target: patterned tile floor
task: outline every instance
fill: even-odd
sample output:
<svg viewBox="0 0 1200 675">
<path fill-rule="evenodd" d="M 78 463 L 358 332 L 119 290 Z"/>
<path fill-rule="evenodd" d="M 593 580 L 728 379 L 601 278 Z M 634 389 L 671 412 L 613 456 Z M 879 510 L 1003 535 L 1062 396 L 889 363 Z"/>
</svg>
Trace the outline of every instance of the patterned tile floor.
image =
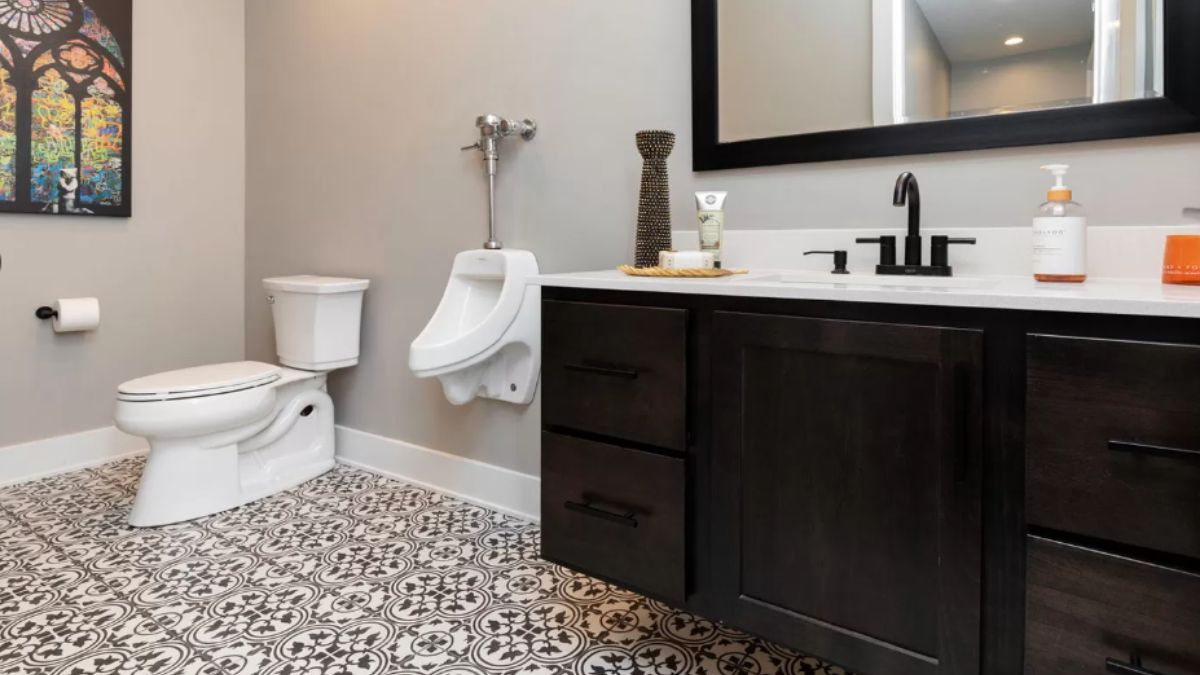
<svg viewBox="0 0 1200 675">
<path fill-rule="evenodd" d="M 342 467 L 293 490 L 223 514 L 165 528 L 136 530 L 124 523 L 143 463 L 137 459 L 0 489 L 0 673 L 38 675 L 129 675 L 183 673 L 198 675 L 367 675 L 405 672 L 424 675 L 542 674 L 605 675 L 759 675 L 844 674 L 836 668 L 538 559 L 539 530 L 529 523 L 402 483 Z"/>
</svg>

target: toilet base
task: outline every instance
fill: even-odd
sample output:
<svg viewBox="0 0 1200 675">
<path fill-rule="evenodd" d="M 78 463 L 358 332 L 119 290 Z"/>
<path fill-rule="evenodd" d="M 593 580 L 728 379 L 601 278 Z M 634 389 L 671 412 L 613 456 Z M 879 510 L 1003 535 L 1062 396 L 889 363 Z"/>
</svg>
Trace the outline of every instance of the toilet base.
<svg viewBox="0 0 1200 675">
<path fill-rule="evenodd" d="M 150 452 L 128 520 L 133 527 L 153 527 L 190 520 L 231 509 L 294 487 L 329 471 L 335 464 L 333 409 L 332 401 L 322 387 L 322 378 L 287 385 L 292 391 L 282 391 L 273 416 L 245 430 L 245 440 L 237 440 L 237 431 L 201 438 L 169 439 L 150 439 Z"/>
<path fill-rule="evenodd" d="M 236 447 L 217 449 L 201 449 L 205 462 L 190 462 L 187 450 L 158 451 L 152 450 L 143 473 L 143 480 L 128 519 L 129 526 L 142 528 L 161 526 L 195 519 L 232 509 L 294 487 L 326 473 L 337 464 L 331 459 L 300 467 L 271 481 L 261 481 L 247 489 L 242 489 L 236 480 L 230 480 L 228 455 L 236 455 Z M 217 470 L 215 464 L 225 467 L 224 473 Z M 224 456 L 218 462 L 213 452 Z M 165 460 L 155 461 L 156 453 Z M 215 465 L 206 471 L 203 466 Z M 235 467 L 231 474 L 238 475 Z"/>
</svg>

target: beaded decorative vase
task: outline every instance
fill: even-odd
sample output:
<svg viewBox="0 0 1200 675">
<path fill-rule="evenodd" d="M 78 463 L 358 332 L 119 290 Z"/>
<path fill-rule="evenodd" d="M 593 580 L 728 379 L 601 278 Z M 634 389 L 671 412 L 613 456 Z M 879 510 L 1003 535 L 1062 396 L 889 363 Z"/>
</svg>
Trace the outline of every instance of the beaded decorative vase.
<svg viewBox="0 0 1200 675">
<path fill-rule="evenodd" d="M 635 266 L 639 268 L 657 266 L 659 262 L 659 252 L 672 249 L 671 234 L 670 199 L 667 160 L 673 149 L 676 137 L 671 131 L 640 131 L 636 135 L 637 148 L 644 160 L 639 201 L 635 253 Z"/>
</svg>

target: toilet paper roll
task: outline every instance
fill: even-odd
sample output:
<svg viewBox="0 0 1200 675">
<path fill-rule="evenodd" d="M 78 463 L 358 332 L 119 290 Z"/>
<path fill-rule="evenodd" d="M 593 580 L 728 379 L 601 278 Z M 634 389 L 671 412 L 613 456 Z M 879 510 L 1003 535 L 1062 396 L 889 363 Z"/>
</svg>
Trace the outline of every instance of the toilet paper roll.
<svg viewBox="0 0 1200 675">
<path fill-rule="evenodd" d="M 53 307 L 57 314 L 53 321 L 53 328 L 56 333 L 80 332 L 94 330 L 100 326 L 100 311 L 98 298 L 73 298 L 71 299 L 60 299 L 54 302 Z"/>
</svg>

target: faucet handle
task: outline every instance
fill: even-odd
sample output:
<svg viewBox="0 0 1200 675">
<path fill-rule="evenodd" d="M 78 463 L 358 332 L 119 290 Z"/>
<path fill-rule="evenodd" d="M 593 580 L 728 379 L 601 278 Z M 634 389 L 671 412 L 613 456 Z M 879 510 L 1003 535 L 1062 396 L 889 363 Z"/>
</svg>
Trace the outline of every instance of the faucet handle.
<svg viewBox="0 0 1200 675">
<path fill-rule="evenodd" d="M 805 256 L 816 254 L 821 255 L 833 255 L 835 268 L 830 273 L 838 275 L 850 274 L 847 268 L 848 256 L 848 252 L 843 250 L 825 251 L 813 250 L 815 251 L 808 251 L 803 254 Z"/>
<path fill-rule="evenodd" d="M 876 244 L 880 245 L 880 265 L 896 265 L 896 237 L 891 235 L 874 238 L 857 238 L 855 243 L 862 244 Z"/>
<path fill-rule="evenodd" d="M 931 237 L 931 265 L 935 267 L 949 267 L 948 254 L 948 249 L 949 245 L 976 245 L 977 239 L 973 237 L 967 238 L 954 238 L 939 235 Z"/>
</svg>

